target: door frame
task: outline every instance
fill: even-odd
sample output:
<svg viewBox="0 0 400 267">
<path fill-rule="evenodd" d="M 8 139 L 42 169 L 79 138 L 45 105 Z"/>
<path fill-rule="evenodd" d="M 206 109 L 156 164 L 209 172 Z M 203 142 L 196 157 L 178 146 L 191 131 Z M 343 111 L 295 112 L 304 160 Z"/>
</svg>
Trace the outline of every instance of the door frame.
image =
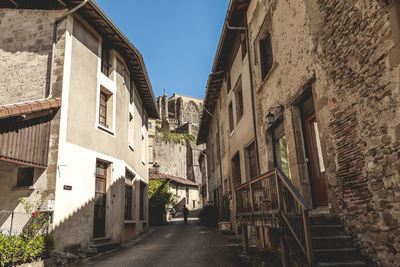
<svg viewBox="0 0 400 267">
<path fill-rule="evenodd" d="M 309 141 L 308 139 L 311 138 L 311 134 L 308 125 L 309 122 L 314 119 L 315 119 L 317 123 L 317 119 L 315 109 L 312 114 L 307 116 L 307 117 L 304 116 L 302 108 L 300 108 L 301 114 L 301 121 L 303 133 L 304 140 L 305 158 L 307 165 L 308 176 L 310 187 L 312 204 L 313 208 L 328 206 L 329 202 L 328 196 L 327 187 L 325 176 L 325 174 L 323 178 L 325 186 L 326 194 L 326 205 L 318 205 L 317 202 L 316 195 L 316 191 L 314 185 L 314 180 L 313 178 L 314 176 L 311 164 L 311 161 L 314 160 L 312 153 L 312 145 Z"/>
</svg>

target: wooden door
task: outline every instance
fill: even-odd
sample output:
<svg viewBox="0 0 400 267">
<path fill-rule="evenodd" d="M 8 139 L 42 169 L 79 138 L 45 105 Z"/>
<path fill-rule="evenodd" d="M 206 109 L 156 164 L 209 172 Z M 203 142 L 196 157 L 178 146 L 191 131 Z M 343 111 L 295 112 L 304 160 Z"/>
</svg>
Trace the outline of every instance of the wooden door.
<svg viewBox="0 0 400 267">
<path fill-rule="evenodd" d="M 99 237 L 105 237 L 105 231 L 106 209 L 106 182 L 107 164 L 99 162 L 96 164 L 96 171 L 95 192 L 94 215 L 94 221 L 93 236 L 94 238 Z"/>
<path fill-rule="evenodd" d="M 322 154 L 319 136 L 317 122 L 316 118 L 315 113 L 307 117 L 304 121 L 304 126 L 306 138 L 307 152 L 307 161 L 309 169 L 313 203 L 314 207 L 326 206 L 328 204 L 327 189 L 325 181 L 325 168 L 323 162 Z"/>
</svg>

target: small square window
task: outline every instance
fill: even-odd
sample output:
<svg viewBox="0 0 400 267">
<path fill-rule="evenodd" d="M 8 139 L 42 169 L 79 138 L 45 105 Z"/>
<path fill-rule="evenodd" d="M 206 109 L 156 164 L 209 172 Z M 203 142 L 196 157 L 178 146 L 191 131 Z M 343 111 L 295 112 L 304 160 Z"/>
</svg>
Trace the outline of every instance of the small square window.
<svg viewBox="0 0 400 267">
<path fill-rule="evenodd" d="M 33 184 L 34 172 L 34 168 L 18 168 L 17 181 L 17 186 L 32 186 Z"/>
</svg>

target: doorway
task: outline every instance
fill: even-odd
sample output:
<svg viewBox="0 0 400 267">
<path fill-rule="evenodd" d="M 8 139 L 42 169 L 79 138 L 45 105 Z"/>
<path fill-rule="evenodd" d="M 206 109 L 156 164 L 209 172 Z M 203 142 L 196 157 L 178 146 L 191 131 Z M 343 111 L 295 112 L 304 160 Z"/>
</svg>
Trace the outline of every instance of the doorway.
<svg viewBox="0 0 400 267">
<path fill-rule="evenodd" d="M 93 238 L 105 237 L 105 231 L 106 209 L 106 190 L 107 174 L 107 170 L 108 164 L 97 160 L 96 165 L 95 192 L 94 215 Z"/>
<path fill-rule="evenodd" d="M 328 201 L 327 188 L 325 180 L 325 167 L 323 161 L 321 145 L 319 135 L 319 133 L 312 95 L 309 95 L 301 104 L 301 108 L 303 129 L 305 142 L 306 160 L 308 168 L 310 183 L 312 195 L 313 207 L 318 208 L 316 207 L 328 206 Z"/>
</svg>

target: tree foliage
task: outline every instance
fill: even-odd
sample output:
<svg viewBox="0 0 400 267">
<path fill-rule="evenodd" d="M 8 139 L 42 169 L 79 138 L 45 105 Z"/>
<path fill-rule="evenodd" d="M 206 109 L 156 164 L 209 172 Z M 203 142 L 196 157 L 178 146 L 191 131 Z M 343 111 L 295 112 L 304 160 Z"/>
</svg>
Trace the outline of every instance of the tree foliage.
<svg viewBox="0 0 400 267">
<path fill-rule="evenodd" d="M 169 192 L 169 181 L 162 179 L 151 179 L 149 182 L 149 197 L 150 219 L 150 223 L 154 225 L 154 224 L 158 225 L 163 223 L 163 218 L 165 217 L 166 209 L 167 205 L 172 202 L 172 193 Z"/>
</svg>

